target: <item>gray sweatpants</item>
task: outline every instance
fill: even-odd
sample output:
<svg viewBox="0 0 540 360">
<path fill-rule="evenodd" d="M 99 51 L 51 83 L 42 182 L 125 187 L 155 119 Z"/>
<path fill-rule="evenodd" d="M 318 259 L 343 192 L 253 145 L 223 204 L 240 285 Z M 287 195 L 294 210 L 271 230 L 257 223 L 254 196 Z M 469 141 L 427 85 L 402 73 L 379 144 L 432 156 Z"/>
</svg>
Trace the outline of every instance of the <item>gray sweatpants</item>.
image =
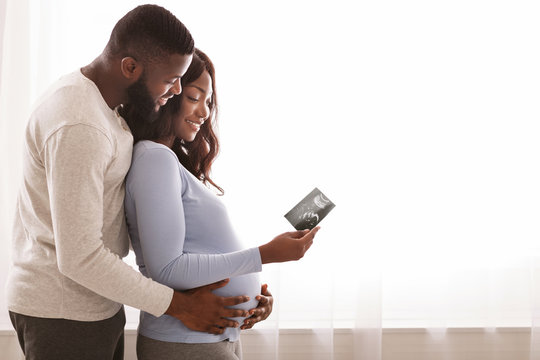
<svg viewBox="0 0 540 360">
<path fill-rule="evenodd" d="M 164 342 L 146 337 L 139 334 L 137 340 L 137 356 L 138 360 L 242 360 L 242 353 L 240 341 L 230 342 L 227 340 L 216 343 L 198 343 L 194 344 L 188 343 L 182 343 Z"/>
<path fill-rule="evenodd" d="M 113 318 L 92 322 L 77 321 L 64 319 L 53 319 L 33 317 L 11 312 L 9 314 L 13 325 L 17 333 L 18 339 L 26 360 L 123 360 L 124 350 L 124 335 L 125 315 L 123 307 Z"/>
</svg>

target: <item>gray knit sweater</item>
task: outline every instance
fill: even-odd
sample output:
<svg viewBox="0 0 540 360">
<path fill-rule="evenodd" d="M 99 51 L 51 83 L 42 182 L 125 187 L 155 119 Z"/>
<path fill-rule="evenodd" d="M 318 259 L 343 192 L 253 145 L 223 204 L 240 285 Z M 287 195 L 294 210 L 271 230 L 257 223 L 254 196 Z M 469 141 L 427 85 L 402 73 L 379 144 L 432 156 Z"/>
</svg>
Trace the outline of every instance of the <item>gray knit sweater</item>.
<svg viewBox="0 0 540 360">
<path fill-rule="evenodd" d="M 6 288 L 8 307 L 11 311 L 31 316 L 50 318 L 61 318 L 84 321 L 95 321 L 112 317 L 124 303 L 158 316 L 163 315 L 171 302 L 173 290 L 143 276 L 120 259 L 128 253 L 129 245 L 124 212 L 124 179 L 130 165 L 132 152 L 132 136 L 124 120 L 108 106 L 94 83 L 77 71 L 60 79 L 45 94 L 37 104 L 27 125 L 23 161 L 23 179 L 18 197 L 12 243 L 12 261 Z"/>
</svg>

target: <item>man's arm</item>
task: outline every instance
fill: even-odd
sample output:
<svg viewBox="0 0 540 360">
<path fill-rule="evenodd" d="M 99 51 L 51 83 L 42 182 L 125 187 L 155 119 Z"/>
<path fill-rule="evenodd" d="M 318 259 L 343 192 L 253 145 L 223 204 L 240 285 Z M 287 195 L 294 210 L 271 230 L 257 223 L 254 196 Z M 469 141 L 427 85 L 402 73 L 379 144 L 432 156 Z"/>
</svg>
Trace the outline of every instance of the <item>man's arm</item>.
<svg viewBox="0 0 540 360">
<path fill-rule="evenodd" d="M 105 175 L 113 155 L 113 146 L 108 137 L 96 127 L 80 124 L 60 128 L 47 139 L 42 153 L 47 179 L 58 268 L 62 274 L 81 285 L 108 299 L 144 310 L 156 316 L 162 315 L 170 304 L 173 294 L 173 290 L 146 278 L 121 260 L 118 256 L 105 247 L 103 238 L 104 194 Z"/>
<path fill-rule="evenodd" d="M 228 316 L 227 310 L 223 307 L 231 303 L 245 302 L 243 297 L 226 298 L 212 297 L 209 288 L 190 294 L 174 293 L 172 289 L 149 279 L 133 269 L 105 247 L 102 240 L 104 175 L 111 157 L 112 147 L 107 137 L 97 129 L 87 125 L 76 125 L 60 129 L 48 139 L 43 152 L 44 164 L 47 176 L 56 251 L 59 269 L 65 276 L 98 294 L 114 301 L 132 306 L 158 316 L 167 313 L 180 319 L 189 327 L 195 330 L 211 329 L 209 323 L 228 326 L 220 319 L 223 313 Z M 201 307 L 205 313 L 198 313 Z M 196 320 L 202 314 L 201 321 Z"/>
</svg>

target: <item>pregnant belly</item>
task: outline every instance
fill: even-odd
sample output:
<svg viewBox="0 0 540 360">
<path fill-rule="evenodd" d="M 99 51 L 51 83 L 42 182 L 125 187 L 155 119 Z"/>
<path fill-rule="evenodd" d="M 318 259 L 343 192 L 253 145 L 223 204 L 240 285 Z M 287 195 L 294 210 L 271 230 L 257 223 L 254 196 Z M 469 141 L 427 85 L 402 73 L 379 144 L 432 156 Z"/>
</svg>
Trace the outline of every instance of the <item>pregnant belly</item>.
<svg viewBox="0 0 540 360">
<path fill-rule="evenodd" d="M 247 302 L 231 307 L 236 309 L 249 310 L 257 307 L 258 303 L 255 297 L 260 294 L 261 286 L 259 275 L 257 272 L 236 277 L 232 277 L 229 282 L 225 287 L 218 289 L 213 292 L 217 295 L 227 297 L 245 295 L 249 296 L 250 300 Z M 244 317 L 232 318 L 237 321 L 241 326 L 245 318 Z"/>
</svg>

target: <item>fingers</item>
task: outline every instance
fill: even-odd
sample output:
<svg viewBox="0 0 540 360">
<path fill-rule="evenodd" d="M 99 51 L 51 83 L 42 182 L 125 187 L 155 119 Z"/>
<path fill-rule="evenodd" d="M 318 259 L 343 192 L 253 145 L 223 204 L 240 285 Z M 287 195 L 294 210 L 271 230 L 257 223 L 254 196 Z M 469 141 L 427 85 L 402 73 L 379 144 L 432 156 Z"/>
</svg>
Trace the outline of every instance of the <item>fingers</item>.
<svg viewBox="0 0 540 360">
<path fill-rule="evenodd" d="M 260 317 L 267 313 L 267 309 L 264 307 L 258 307 L 260 308 L 253 309 L 249 311 L 250 316 L 251 314 L 250 318 L 253 317 Z"/>
<path fill-rule="evenodd" d="M 289 232 L 282 234 L 292 238 L 299 239 L 306 235 L 309 231 L 308 229 L 304 229 L 306 230 L 301 230 Z"/>
<path fill-rule="evenodd" d="M 317 226 L 305 234 L 302 238 L 302 239 L 306 245 L 312 242 L 315 236 L 321 227 Z"/>
<path fill-rule="evenodd" d="M 248 322 L 246 321 L 240 328 L 241 330 L 245 330 L 250 329 L 253 327 L 256 322 Z"/>
<path fill-rule="evenodd" d="M 263 307 L 265 307 L 269 304 L 270 300 L 270 298 L 268 297 L 260 295 L 256 297 L 257 302 L 258 300 L 258 304 L 257 308 L 253 308 L 248 311 L 249 316 L 256 316 L 261 314 L 262 313 L 266 312 L 266 308 Z"/>
<path fill-rule="evenodd" d="M 261 289 L 261 295 L 268 297 L 271 297 L 272 295 L 270 291 L 268 289 L 268 285 L 266 284 L 264 284 Z"/>
<path fill-rule="evenodd" d="M 224 307 L 228 307 L 244 303 L 250 300 L 251 299 L 247 296 L 236 296 L 234 297 L 228 297 L 222 298 L 223 300 L 223 305 Z"/>
<path fill-rule="evenodd" d="M 247 319 L 246 318 L 243 324 L 240 328 L 242 330 L 249 329 L 253 327 L 256 323 L 260 321 L 260 317 L 257 321 L 257 318 L 251 317 Z"/>
<path fill-rule="evenodd" d="M 206 330 L 208 331 L 207 332 L 215 335 L 219 335 L 223 333 L 225 330 L 225 328 L 221 328 L 216 326 L 212 326 Z"/>
<path fill-rule="evenodd" d="M 253 327 L 253 325 L 268 318 L 272 310 L 273 299 L 271 295 L 267 289 L 266 283 L 261 289 L 261 293 L 270 294 L 269 296 L 264 295 L 260 295 L 255 298 L 260 302 L 257 308 L 249 310 L 250 317 L 244 320 L 244 322 L 240 329 L 244 330 L 249 329 Z"/>
<path fill-rule="evenodd" d="M 257 323 L 265 319 L 264 318 L 263 316 L 254 316 L 245 320 L 243 325 L 241 327 L 242 331 L 243 330 L 251 328 Z"/>
<path fill-rule="evenodd" d="M 266 305 L 269 301 L 268 297 L 264 296 L 257 296 L 256 299 L 257 300 L 259 301 L 258 307 Z"/>
<path fill-rule="evenodd" d="M 222 313 L 221 311 L 221 316 L 225 318 L 245 317 L 251 316 L 249 315 L 249 311 L 245 310 L 237 309 L 230 309 L 226 308 L 228 309 L 223 309 Z"/>
<path fill-rule="evenodd" d="M 226 328 L 238 328 L 240 324 L 236 321 L 224 318 L 221 318 L 217 323 L 212 325 L 208 325 L 205 331 L 212 334 L 221 334 L 224 332 Z"/>
<path fill-rule="evenodd" d="M 225 328 L 229 327 L 231 328 L 235 328 L 239 326 L 238 322 L 230 319 L 222 318 L 214 325 L 217 326 L 219 328 Z"/>
<path fill-rule="evenodd" d="M 256 322 L 253 322 L 251 323 L 246 320 L 242 326 L 241 325 L 240 329 L 243 330 L 251 329 L 255 323 Z"/>
<path fill-rule="evenodd" d="M 320 226 L 316 226 L 316 227 L 312 229 L 303 236 L 306 237 L 311 237 L 313 239 L 317 233 L 320 229 Z"/>
</svg>

